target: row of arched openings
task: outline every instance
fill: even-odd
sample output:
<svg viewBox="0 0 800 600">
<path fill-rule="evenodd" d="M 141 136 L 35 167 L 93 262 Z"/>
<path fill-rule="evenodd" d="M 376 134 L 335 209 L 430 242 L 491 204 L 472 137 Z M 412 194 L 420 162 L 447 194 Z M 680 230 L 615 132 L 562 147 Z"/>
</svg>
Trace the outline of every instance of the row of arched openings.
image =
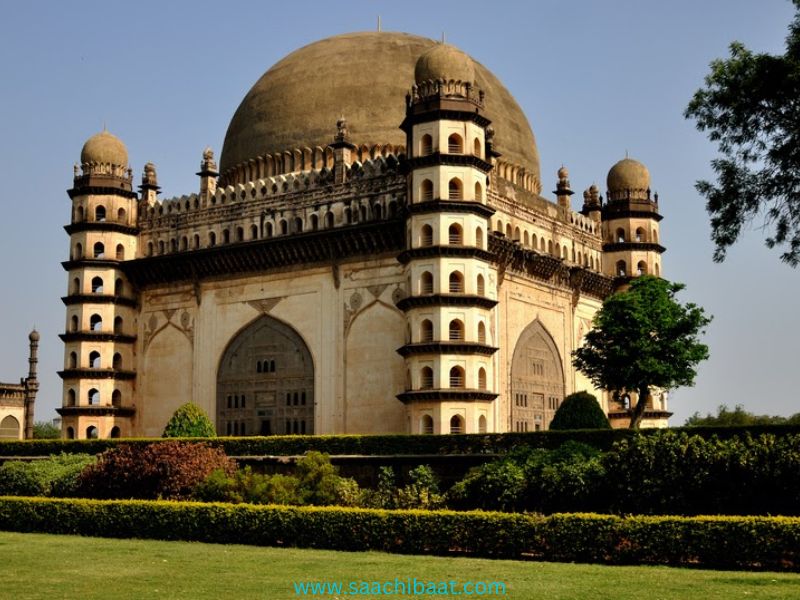
<svg viewBox="0 0 800 600">
<path fill-rule="evenodd" d="M 449 421 L 449 434 L 456 434 L 465 433 L 465 419 L 460 415 L 453 415 Z M 422 415 L 420 422 L 420 429 L 422 434 L 434 434 L 434 423 L 432 415 Z M 485 415 L 480 415 L 478 419 L 478 433 L 486 433 L 487 429 L 487 421 Z"/>
<path fill-rule="evenodd" d="M 616 276 L 624 277 L 628 275 L 627 264 L 625 260 L 621 260 L 616 263 Z M 635 275 L 639 276 L 648 275 L 648 264 L 644 261 L 639 261 L 636 266 L 636 271 Z M 654 266 L 654 275 L 660 276 L 660 269 L 657 263 Z"/>
<path fill-rule="evenodd" d="M 447 292 L 453 294 L 460 294 L 465 292 L 465 280 L 463 275 L 460 271 L 456 270 L 449 273 Z M 420 277 L 420 294 L 425 295 L 434 293 L 434 275 L 429 271 L 424 271 Z M 476 278 L 476 291 L 478 295 L 485 295 L 485 279 L 482 274 L 478 274 Z"/>
<path fill-rule="evenodd" d="M 622 243 L 630 241 L 641 243 L 648 242 L 646 230 L 640 226 L 635 231 L 631 239 L 628 239 L 624 228 L 617 228 L 613 237 L 613 240 L 618 243 Z M 656 229 L 652 229 L 652 240 L 654 243 L 658 243 L 658 234 Z"/>
<path fill-rule="evenodd" d="M 449 245 L 464 245 L 464 240 L 463 229 L 460 224 L 454 223 L 448 227 L 448 232 L 447 241 Z M 429 223 L 422 226 L 420 233 L 420 245 L 423 247 L 433 246 L 433 228 Z M 475 247 L 483 248 L 483 229 L 480 227 L 476 227 L 475 234 Z"/>
<path fill-rule="evenodd" d="M 98 439 L 99 435 L 99 429 L 95 426 L 88 426 L 85 431 L 85 435 L 86 439 Z M 109 433 L 109 438 L 119 438 L 121 434 L 120 428 L 117 426 L 113 426 Z M 75 439 L 75 430 L 72 426 L 66 428 L 65 434 L 67 439 Z"/>
<path fill-rule="evenodd" d="M 95 207 L 94 214 L 94 221 L 99 222 L 107 222 L 107 211 L 105 205 L 99 205 Z M 78 206 L 75 210 L 75 215 L 74 222 L 84 222 L 86 213 L 83 206 Z M 117 222 L 125 224 L 127 223 L 127 211 L 123 208 L 119 208 L 117 212 Z"/>
<path fill-rule="evenodd" d="M 89 317 L 89 330 L 95 332 L 101 332 L 103 329 L 103 320 L 100 314 L 94 314 Z M 120 336 L 123 332 L 123 318 L 119 316 L 114 318 L 113 325 L 113 333 Z M 73 315 L 70 320 L 70 332 L 75 333 L 79 331 L 80 327 L 80 321 L 78 315 Z"/>
<path fill-rule="evenodd" d="M 91 279 L 91 285 L 90 289 L 92 294 L 105 294 L 105 287 L 104 280 L 101 276 L 96 276 Z M 121 278 L 117 278 L 114 283 L 114 295 L 119 296 L 124 294 L 125 290 L 124 282 Z M 71 294 L 78 295 L 82 293 L 82 287 L 80 277 L 75 277 L 72 282 Z"/>
<path fill-rule="evenodd" d="M 101 354 L 97 351 L 90 352 L 88 357 L 89 363 L 89 368 L 96 369 L 102 368 Z M 114 353 L 112 360 L 112 369 L 117 370 L 123 370 L 123 361 L 121 353 Z M 69 368 L 74 369 L 78 368 L 78 354 L 74 351 L 69 354 Z"/>
<path fill-rule="evenodd" d="M 461 341 L 465 340 L 465 327 L 463 322 L 459 319 L 452 319 L 448 326 L 448 340 L 453 341 Z M 421 342 L 432 342 L 434 339 L 434 327 L 432 321 L 428 319 L 424 319 L 420 324 L 420 338 Z M 486 344 L 486 327 L 483 321 L 479 321 L 477 328 L 477 339 L 480 344 Z"/>
<path fill-rule="evenodd" d="M 462 389 L 466 387 L 465 369 L 459 366 L 455 366 L 450 369 L 448 378 L 449 388 Z M 420 389 L 434 389 L 434 373 L 431 367 L 425 366 L 420 371 Z M 480 367 L 478 371 L 478 389 L 484 390 L 487 389 L 487 374 L 485 368 Z"/>
<path fill-rule="evenodd" d="M 99 259 L 106 259 L 106 254 L 104 242 L 96 242 L 92 248 L 92 258 Z M 84 258 L 84 252 L 82 243 L 77 243 L 74 248 L 72 259 L 77 260 Z M 115 251 L 115 260 L 125 260 L 125 247 L 121 244 L 117 244 Z"/>
<path fill-rule="evenodd" d="M 454 133 L 448 136 L 447 143 L 447 154 L 464 154 L 464 140 L 459 134 Z M 424 134 L 420 139 L 420 155 L 425 156 L 433 154 L 433 137 L 429 134 Z M 473 156 L 482 157 L 482 145 L 479 137 L 475 137 L 472 144 Z"/>
<path fill-rule="evenodd" d="M 447 198 L 449 200 L 464 200 L 464 184 L 460 178 L 454 177 L 449 180 Z M 425 179 L 421 182 L 420 189 L 420 201 L 430 201 L 434 199 L 434 185 L 431 179 Z M 483 201 L 483 187 L 480 182 L 475 182 L 473 190 L 473 199 L 476 201 Z"/>
<path fill-rule="evenodd" d="M 86 405 L 91 406 L 101 406 L 101 394 L 96 388 L 92 388 L 87 392 L 86 399 Z M 67 392 L 66 406 L 78 406 L 76 391 L 71 387 Z M 120 390 L 116 389 L 112 391 L 111 406 L 116 407 L 122 406 L 122 394 Z"/>
</svg>

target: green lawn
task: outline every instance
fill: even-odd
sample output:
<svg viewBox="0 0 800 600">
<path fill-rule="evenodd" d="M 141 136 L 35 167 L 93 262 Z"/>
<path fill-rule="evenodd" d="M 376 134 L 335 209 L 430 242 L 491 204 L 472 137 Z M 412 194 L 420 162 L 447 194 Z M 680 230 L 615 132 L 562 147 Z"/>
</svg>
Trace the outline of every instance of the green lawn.
<svg viewBox="0 0 800 600">
<path fill-rule="evenodd" d="M 405 556 L 376 553 L 359 553 L 217 545 L 197 543 L 110 539 L 0 532 L 0 597 L 18 600 L 37 598 L 116 599 L 171 598 L 229 600 L 244 598 L 279 600 L 315 596 L 296 594 L 292 582 L 317 581 L 381 581 L 411 578 L 428 581 L 499 581 L 507 584 L 507 598 L 530 600 L 636 599 L 691 599 L 714 600 L 800 598 L 800 574 L 729 572 L 648 567 L 620 567 L 440 557 Z M 449 595 L 412 595 L 357 595 L 350 598 L 453 598 Z M 331 600 L 337 596 L 326 594 L 315 597 Z M 504 596 L 486 595 L 490 599 Z"/>
</svg>

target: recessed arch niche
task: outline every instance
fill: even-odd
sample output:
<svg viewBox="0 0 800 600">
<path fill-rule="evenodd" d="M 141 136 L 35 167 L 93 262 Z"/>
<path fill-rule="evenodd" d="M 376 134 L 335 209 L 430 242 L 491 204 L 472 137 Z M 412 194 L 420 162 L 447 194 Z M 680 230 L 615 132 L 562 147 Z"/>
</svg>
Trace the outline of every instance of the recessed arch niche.
<svg viewBox="0 0 800 600">
<path fill-rule="evenodd" d="M 310 351 L 298 333 L 288 325 L 265 314 L 235 335 L 224 352 L 219 366 L 217 379 L 216 427 L 219 435 L 314 434 L 314 366 Z"/>
</svg>

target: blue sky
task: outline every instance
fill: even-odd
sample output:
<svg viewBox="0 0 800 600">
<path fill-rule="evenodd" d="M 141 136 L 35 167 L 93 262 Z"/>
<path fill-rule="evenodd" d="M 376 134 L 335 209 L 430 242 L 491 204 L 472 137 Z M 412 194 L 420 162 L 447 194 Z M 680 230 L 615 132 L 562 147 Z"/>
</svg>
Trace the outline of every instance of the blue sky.
<svg viewBox="0 0 800 600">
<path fill-rule="evenodd" d="M 621 1 L 455 2 L 378 1 L 322 2 L 41 2 L 7 3 L 0 26 L 0 178 L 5 188 L 0 197 L 0 279 L 4 283 L 0 299 L 0 381 L 15 381 L 27 372 L 27 334 L 34 323 L 41 333 L 40 354 L 41 389 L 36 420 L 51 419 L 60 403 L 63 347 L 57 336 L 64 330 L 66 275 L 59 263 L 67 258 L 68 186 L 84 140 L 104 127 L 125 140 L 137 180 L 146 161 L 156 163 L 164 198 L 197 191 L 200 154 L 207 144 L 219 152 L 227 125 L 241 99 L 265 70 L 289 52 L 317 39 L 351 31 L 374 30 L 380 14 L 384 30 L 403 31 L 439 39 L 442 35 L 496 73 L 517 100 L 531 123 L 540 151 L 544 190 L 553 190 L 560 164 L 569 167 L 573 188 L 580 191 L 596 181 L 603 190 L 607 169 L 627 153 L 649 166 L 654 190 L 660 194 L 665 276 L 688 285 L 681 298 L 701 305 L 715 317 L 706 337 L 712 358 L 700 367 L 696 386 L 672 393 L 673 423 L 679 424 L 695 411 L 713 411 L 718 404 L 740 404 L 757 413 L 790 414 L 800 411 L 794 379 L 800 323 L 793 309 L 800 294 L 800 272 L 778 262 L 778 251 L 765 249 L 760 220 L 746 233 L 723 264 L 713 264 L 707 214 L 693 182 L 708 177 L 715 148 L 681 116 L 688 100 L 701 83 L 711 60 L 726 55 L 729 42 L 739 40 L 755 51 L 781 53 L 794 6 L 787 0 Z"/>
</svg>

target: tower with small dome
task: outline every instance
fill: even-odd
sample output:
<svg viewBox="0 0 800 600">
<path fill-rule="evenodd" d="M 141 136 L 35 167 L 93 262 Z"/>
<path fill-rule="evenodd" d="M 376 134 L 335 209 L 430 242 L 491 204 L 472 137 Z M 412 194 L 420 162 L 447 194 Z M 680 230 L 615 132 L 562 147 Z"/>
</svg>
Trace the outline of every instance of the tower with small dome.
<svg viewBox="0 0 800 600">
<path fill-rule="evenodd" d="M 574 369 L 570 360 L 605 298 L 640 272 L 661 275 L 660 215 L 645 166 L 629 158 L 619 162 L 608 173 L 606 199 L 595 183 L 584 189 L 582 207 L 573 207 L 572 181 L 591 180 L 590 174 L 559 168 L 552 196 L 543 196 L 538 144 L 526 116 L 510 92 L 489 69 L 455 46 L 404 33 L 362 32 L 328 37 L 293 51 L 265 72 L 245 95 L 231 119 L 217 159 L 210 146 L 200 152 L 199 187 L 191 193 L 163 196 L 154 164 L 143 163 L 141 184 L 135 189 L 127 151 L 120 140 L 105 130 L 86 141 L 69 195 L 72 203 L 66 306 L 63 426 L 64 437 L 160 436 L 174 410 L 193 401 L 212 417 L 219 435 L 438 434 L 545 430 L 566 395 L 583 389 L 595 393 L 615 426 L 625 425 L 625 407 Z M 644 424 L 663 427 L 668 417 L 665 398 Z"/>
</svg>

